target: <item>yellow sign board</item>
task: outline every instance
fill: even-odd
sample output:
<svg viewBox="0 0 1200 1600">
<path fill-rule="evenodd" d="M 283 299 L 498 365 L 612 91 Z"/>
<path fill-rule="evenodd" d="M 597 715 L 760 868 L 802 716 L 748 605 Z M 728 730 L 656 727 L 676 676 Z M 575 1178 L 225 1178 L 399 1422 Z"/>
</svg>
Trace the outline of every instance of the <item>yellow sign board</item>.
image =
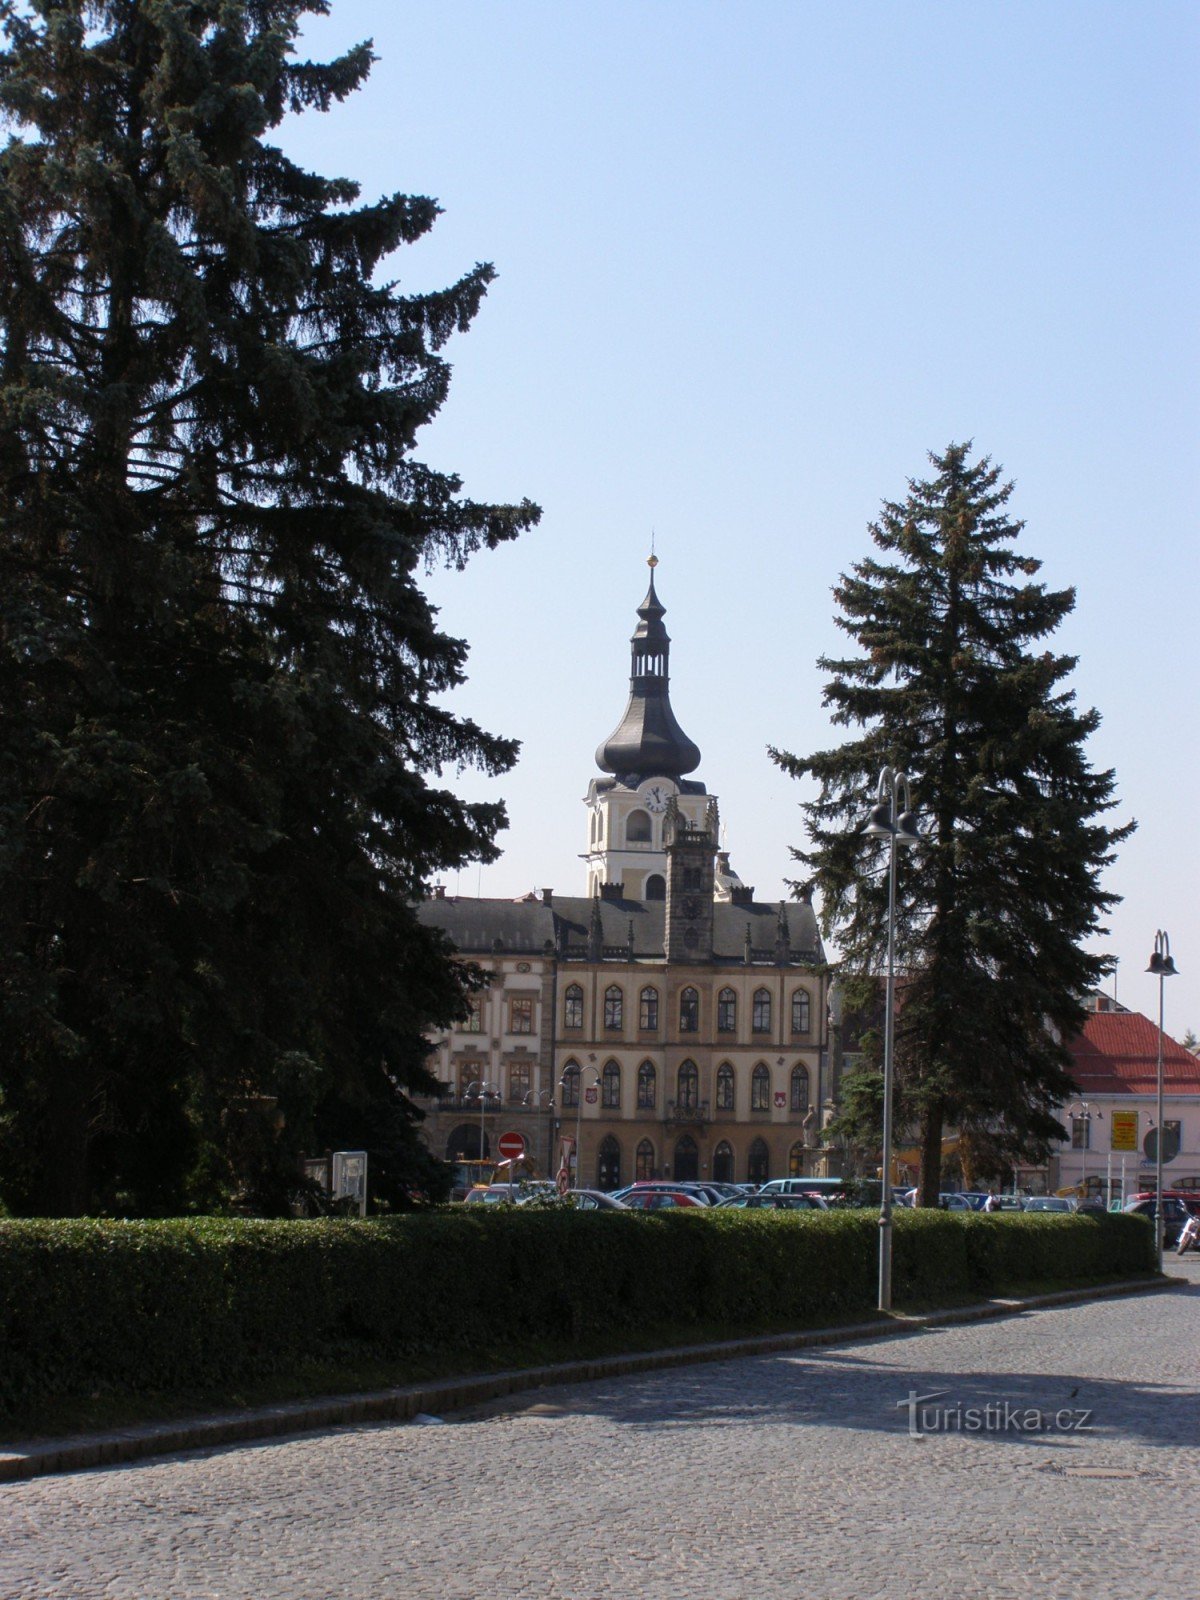
<svg viewBox="0 0 1200 1600">
<path fill-rule="evenodd" d="M 1138 1121 L 1139 1115 L 1137 1111 L 1114 1110 L 1111 1114 L 1111 1150 L 1116 1151 L 1125 1151 L 1132 1152 L 1138 1150 Z"/>
</svg>

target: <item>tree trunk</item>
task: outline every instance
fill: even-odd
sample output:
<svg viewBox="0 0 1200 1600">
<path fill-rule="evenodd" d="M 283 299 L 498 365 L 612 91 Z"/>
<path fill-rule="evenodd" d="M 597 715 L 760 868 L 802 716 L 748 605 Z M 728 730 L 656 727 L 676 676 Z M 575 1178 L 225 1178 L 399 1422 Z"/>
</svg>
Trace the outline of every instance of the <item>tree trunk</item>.
<svg viewBox="0 0 1200 1600">
<path fill-rule="evenodd" d="M 926 1109 L 922 1125 L 921 1152 L 921 1164 L 917 1204 L 936 1208 L 939 1203 L 941 1186 L 942 1140 L 944 1121 L 944 1106 L 940 1097 L 930 1101 Z"/>
</svg>

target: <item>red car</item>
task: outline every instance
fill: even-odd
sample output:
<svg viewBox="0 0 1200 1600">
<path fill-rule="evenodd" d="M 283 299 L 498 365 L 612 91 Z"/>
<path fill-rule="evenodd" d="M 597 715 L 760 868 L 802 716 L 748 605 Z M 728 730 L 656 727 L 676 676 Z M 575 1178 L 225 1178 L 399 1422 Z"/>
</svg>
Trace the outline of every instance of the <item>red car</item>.
<svg viewBox="0 0 1200 1600">
<path fill-rule="evenodd" d="M 648 1189 L 644 1190 L 635 1189 L 622 1195 L 622 1203 L 626 1208 L 652 1210 L 670 1209 L 676 1207 L 692 1207 L 703 1208 L 704 1202 L 693 1195 L 681 1190 Z"/>
</svg>

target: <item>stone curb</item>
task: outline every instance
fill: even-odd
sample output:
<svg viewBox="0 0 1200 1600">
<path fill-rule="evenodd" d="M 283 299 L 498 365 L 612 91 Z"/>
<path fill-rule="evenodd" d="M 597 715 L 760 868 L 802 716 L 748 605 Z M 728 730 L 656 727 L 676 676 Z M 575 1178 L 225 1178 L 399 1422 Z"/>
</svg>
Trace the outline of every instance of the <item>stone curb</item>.
<svg viewBox="0 0 1200 1600">
<path fill-rule="evenodd" d="M 0 1483 L 123 1463 L 151 1457 L 349 1425 L 435 1416 L 535 1389 L 630 1375 L 673 1367 L 877 1338 L 902 1336 L 940 1326 L 977 1321 L 1112 1296 L 1164 1290 L 1187 1284 L 1189 1279 L 1136 1280 L 1024 1298 L 1002 1298 L 958 1308 L 917 1315 L 893 1314 L 890 1318 L 799 1333 L 768 1335 L 433 1381 L 362 1394 L 299 1401 L 167 1423 L 150 1424 L 20 1446 L 0 1444 Z"/>
</svg>

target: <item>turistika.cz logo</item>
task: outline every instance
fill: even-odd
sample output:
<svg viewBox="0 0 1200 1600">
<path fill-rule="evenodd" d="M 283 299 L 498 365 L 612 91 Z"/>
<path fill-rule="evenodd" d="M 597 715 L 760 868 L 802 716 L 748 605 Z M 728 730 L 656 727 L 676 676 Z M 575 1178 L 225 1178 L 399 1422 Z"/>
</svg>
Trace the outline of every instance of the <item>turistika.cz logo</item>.
<svg viewBox="0 0 1200 1600">
<path fill-rule="evenodd" d="M 983 1404 L 965 1405 L 960 1401 L 944 1405 L 930 1404 L 944 1398 L 951 1391 L 942 1390 L 921 1394 L 910 1390 L 906 1398 L 896 1402 L 897 1408 L 908 1411 L 908 1435 L 913 1438 L 922 1438 L 929 1434 L 1018 1433 L 1023 1434 L 1075 1433 L 1091 1431 L 1093 1411 L 1089 1408 L 1067 1407 L 1050 1411 L 1005 1400 L 990 1401 Z"/>
</svg>

